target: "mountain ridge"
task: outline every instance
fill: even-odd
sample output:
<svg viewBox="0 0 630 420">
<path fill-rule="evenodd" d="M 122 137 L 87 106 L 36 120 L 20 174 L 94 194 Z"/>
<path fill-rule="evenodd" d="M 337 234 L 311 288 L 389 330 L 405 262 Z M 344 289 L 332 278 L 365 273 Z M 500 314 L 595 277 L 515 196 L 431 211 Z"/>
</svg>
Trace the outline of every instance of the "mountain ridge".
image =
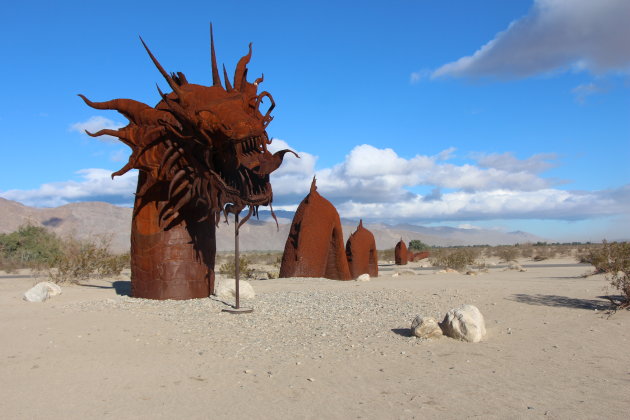
<svg viewBox="0 0 630 420">
<path fill-rule="evenodd" d="M 30 207 L 14 201 L 0 198 L 0 233 L 9 233 L 28 223 L 37 226 L 42 226 L 63 237 L 71 236 L 81 240 L 96 236 L 110 238 L 113 252 L 124 252 L 129 251 L 132 208 L 116 206 L 105 202 L 78 202 L 51 208 L 42 208 Z M 385 223 L 372 223 L 364 221 L 364 226 L 374 234 L 378 249 L 391 249 L 401 238 L 407 243 L 414 238 L 433 246 L 476 245 L 505 245 L 530 242 L 545 241 L 546 239 L 522 231 L 506 232 L 484 229 L 467 229 L 444 226 L 430 227 L 407 224 L 390 225 Z M 252 219 L 240 228 L 240 249 L 244 251 L 282 251 L 288 235 L 294 212 L 281 210 L 275 211 L 278 221 L 277 228 L 269 210 L 260 210 L 258 220 Z M 232 221 L 227 225 L 222 218 L 216 233 L 217 251 L 232 251 L 234 246 L 234 234 Z M 355 231 L 359 220 L 342 218 L 344 241 Z"/>
</svg>

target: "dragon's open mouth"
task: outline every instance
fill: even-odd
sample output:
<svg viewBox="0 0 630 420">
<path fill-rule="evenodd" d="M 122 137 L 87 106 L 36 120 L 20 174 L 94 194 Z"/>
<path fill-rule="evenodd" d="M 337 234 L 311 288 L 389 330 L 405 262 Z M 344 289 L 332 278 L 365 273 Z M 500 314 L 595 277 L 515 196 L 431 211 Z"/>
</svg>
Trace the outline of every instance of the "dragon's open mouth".
<svg viewBox="0 0 630 420">
<path fill-rule="evenodd" d="M 214 169 L 209 171 L 217 181 L 224 194 L 228 196 L 240 198 L 246 205 L 266 205 L 270 202 L 272 195 L 269 180 L 269 174 L 264 167 L 265 162 L 270 160 L 274 157 L 267 150 L 268 139 L 266 134 L 258 136 L 251 136 L 232 142 L 232 148 L 231 152 L 233 166 L 226 162 L 215 162 Z"/>
</svg>

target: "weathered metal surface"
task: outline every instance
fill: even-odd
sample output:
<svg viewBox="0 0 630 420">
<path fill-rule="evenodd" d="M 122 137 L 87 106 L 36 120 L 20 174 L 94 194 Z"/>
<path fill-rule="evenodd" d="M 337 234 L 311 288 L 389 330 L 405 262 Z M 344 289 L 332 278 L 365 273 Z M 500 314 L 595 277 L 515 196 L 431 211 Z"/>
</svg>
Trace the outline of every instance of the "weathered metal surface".
<svg viewBox="0 0 630 420">
<path fill-rule="evenodd" d="M 395 264 L 398 265 L 406 265 L 408 262 L 408 252 L 407 247 L 405 243 L 402 239 L 396 244 L 395 249 Z"/>
<path fill-rule="evenodd" d="M 238 211 L 248 207 L 249 212 L 241 224 L 258 211 L 259 205 L 270 205 L 273 197 L 268 175 L 279 167 L 285 154 L 292 151 L 285 149 L 272 155 L 266 148 L 271 142 L 265 129 L 273 118 L 270 114 L 276 103 L 268 92 L 256 93 L 262 77 L 250 84 L 247 80 L 247 65 L 251 57 L 251 43 L 247 55 L 240 58 L 231 83 L 223 66 L 225 88 L 220 78 L 211 31 L 212 86 L 191 84 L 181 72 L 168 74 L 141 39 L 151 59 L 172 90 L 165 94 L 157 87 L 162 100 L 154 107 L 129 99 L 118 99 L 102 102 L 93 102 L 80 95 L 87 105 L 97 109 L 118 111 L 129 120 L 129 124 L 117 130 L 105 129 L 88 135 L 95 136 L 110 135 L 116 137 L 131 148 L 132 153 L 127 164 L 111 176 L 119 176 L 132 169 L 139 169 L 139 176 L 132 223 L 131 243 L 132 292 L 135 297 L 155 299 L 186 299 L 206 297 L 214 291 L 215 229 L 228 204 Z M 264 115 L 259 108 L 265 98 L 270 104 Z"/>
<path fill-rule="evenodd" d="M 355 232 L 351 234 L 346 244 L 346 255 L 351 275 L 354 278 L 366 273 L 373 277 L 378 277 L 378 259 L 374 235 L 368 229 L 364 228 L 361 220 Z"/>
<path fill-rule="evenodd" d="M 429 251 L 422 251 L 415 253 L 409 250 L 408 251 L 407 253 L 408 257 L 408 261 L 411 262 L 419 261 L 423 259 L 427 258 L 431 255 Z"/>
<path fill-rule="evenodd" d="M 343 241 L 343 235 L 339 216 L 334 206 L 317 192 L 316 182 L 314 177 L 309 193 L 300 204 L 295 214 L 285 246 L 280 269 L 280 277 L 322 277 L 339 280 L 352 280 L 346 257 Z"/>
</svg>

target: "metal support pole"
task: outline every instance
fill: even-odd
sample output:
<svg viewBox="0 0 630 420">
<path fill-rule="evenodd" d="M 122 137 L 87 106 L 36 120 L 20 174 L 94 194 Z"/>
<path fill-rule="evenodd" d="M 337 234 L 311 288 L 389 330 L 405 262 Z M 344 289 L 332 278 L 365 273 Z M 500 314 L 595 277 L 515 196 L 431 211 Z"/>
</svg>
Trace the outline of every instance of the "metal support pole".
<svg viewBox="0 0 630 420">
<path fill-rule="evenodd" d="M 235 309 L 239 310 L 240 306 L 240 296 L 239 285 L 240 269 L 239 246 L 239 216 L 237 211 L 235 214 L 235 296 L 236 302 Z"/>
<path fill-rule="evenodd" d="M 240 308 L 240 292 L 239 288 L 240 276 L 240 263 L 239 240 L 239 213 L 237 210 L 235 213 L 235 307 L 227 309 L 223 309 L 223 312 L 227 312 L 236 314 L 241 313 L 251 313 L 253 310 L 253 308 Z"/>
</svg>

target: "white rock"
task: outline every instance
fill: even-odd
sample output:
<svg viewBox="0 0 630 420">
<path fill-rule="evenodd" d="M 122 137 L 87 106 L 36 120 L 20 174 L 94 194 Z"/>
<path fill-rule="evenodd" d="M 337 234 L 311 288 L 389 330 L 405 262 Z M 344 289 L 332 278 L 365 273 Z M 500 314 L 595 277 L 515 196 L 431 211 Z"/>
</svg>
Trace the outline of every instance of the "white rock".
<svg viewBox="0 0 630 420">
<path fill-rule="evenodd" d="M 215 294 L 217 298 L 222 299 L 234 299 L 236 295 L 235 288 L 235 279 L 215 278 Z M 249 282 L 243 280 L 239 280 L 239 298 L 247 300 L 255 298 L 255 293 L 252 287 Z"/>
<path fill-rule="evenodd" d="M 50 297 L 55 296 L 61 294 L 61 288 L 57 284 L 50 282 L 40 282 L 24 293 L 23 299 L 30 302 L 42 302 L 46 300 Z"/>
<path fill-rule="evenodd" d="M 57 284 L 50 282 L 43 282 L 49 290 L 49 296 L 55 296 L 59 295 L 63 292 L 62 291 L 61 287 Z"/>
<path fill-rule="evenodd" d="M 452 338 L 464 341 L 473 342 L 479 342 L 486 336 L 485 322 L 483 316 L 476 306 L 466 304 L 448 311 L 443 321 L 440 325 L 444 334 Z"/>
<path fill-rule="evenodd" d="M 438 323 L 434 318 L 430 317 L 423 317 L 419 315 L 412 321 L 411 328 L 411 332 L 414 336 L 422 338 L 437 338 L 442 337 L 443 333 Z"/>
<path fill-rule="evenodd" d="M 525 272 L 526 270 L 519 264 L 514 262 L 510 262 L 505 270 L 513 270 L 521 272 Z"/>
<path fill-rule="evenodd" d="M 394 272 L 392 275 L 392 277 L 396 277 L 400 276 L 400 273 L 398 272 Z"/>
<path fill-rule="evenodd" d="M 366 273 L 359 275 L 356 280 L 357 281 L 365 282 L 370 281 L 370 275 Z"/>
</svg>

